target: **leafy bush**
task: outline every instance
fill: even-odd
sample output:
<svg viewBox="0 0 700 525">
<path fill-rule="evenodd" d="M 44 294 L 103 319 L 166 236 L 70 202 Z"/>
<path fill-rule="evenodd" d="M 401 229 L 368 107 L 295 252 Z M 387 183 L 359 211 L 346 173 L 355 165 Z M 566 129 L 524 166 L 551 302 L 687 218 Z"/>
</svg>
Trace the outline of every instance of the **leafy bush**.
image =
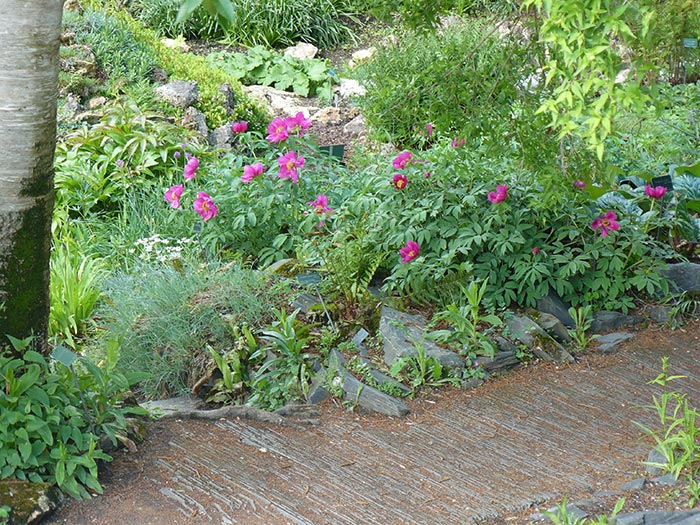
<svg viewBox="0 0 700 525">
<path fill-rule="evenodd" d="M 273 52 L 261 46 L 256 46 L 243 53 L 214 52 L 208 55 L 206 60 L 219 67 L 246 85 L 273 85 L 277 89 L 291 91 L 303 97 L 318 95 L 327 100 L 331 100 L 333 85 L 338 82 L 338 78 L 325 60 L 315 59 L 302 59 Z"/>
<path fill-rule="evenodd" d="M 357 69 L 355 75 L 368 91 L 358 100 L 370 128 L 379 137 L 392 142 L 399 147 L 418 147 L 437 138 L 458 136 L 473 144 L 492 141 L 498 148 L 509 147 L 516 140 L 520 142 L 522 133 L 537 133 L 537 142 L 551 142 L 543 132 L 547 125 L 534 112 L 536 108 L 533 104 L 536 94 L 527 93 L 528 84 L 545 83 L 537 72 L 537 49 L 533 44 L 524 45 L 512 39 L 500 38 L 492 23 L 481 20 L 469 20 L 444 29 L 440 36 L 409 34 L 399 36 L 399 43 L 382 49 L 367 63 Z M 435 135 L 426 139 L 424 131 L 426 124 L 432 124 Z"/>
<path fill-rule="evenodd" d="M 75 498 L 90 498 L 89 490 L 99 493 L 103 491 L 98 481 L 98 460 L 112 460 L 98 446 L 98 440 L 103 431 L 111 438 L 126 434 L 124 415 L 135 410 L 120 406 L 120 397 L 129 386 L 129 381 L 113 369 L 106 370 L 91 364 L 89 373 L 80 373 L 80 380 L 88 406 L 88 413 L 83 411 L 79 392 L 67 367 L 57 364 L 54 370 L 42 355 L 32 350 L 27 350 L 25 341 L 17 350 L 24 350 L 22 360 L 0 352 L 0 380 L 3 384 L 4 395 L 0 397 L 0 478 L 15 478 L 24 480 L 55 482 L 62 491 Z"/>
</svg>

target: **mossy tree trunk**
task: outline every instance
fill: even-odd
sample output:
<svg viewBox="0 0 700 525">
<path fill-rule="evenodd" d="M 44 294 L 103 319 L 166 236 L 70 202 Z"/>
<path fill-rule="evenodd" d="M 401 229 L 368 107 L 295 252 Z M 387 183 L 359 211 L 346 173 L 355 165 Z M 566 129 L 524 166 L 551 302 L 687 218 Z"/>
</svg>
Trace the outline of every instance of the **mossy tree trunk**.
<svg viewBox="0 0 700 525">
<path fill-rule="evenodd" d="M 5 305 L 0 311 L 0 344 L 7 343 L 6 334 L 19 338 L 35 335 L 38 349 L 46 351 L 49 310 L 49 261 L 51 241 L 51 222 L 53 207 L 53 160 L 56 137 L 56 106 L 59 63 L 59 45 L 63 0 L 0 0 L 0 154 L 0 305 Z"/>
</svg>

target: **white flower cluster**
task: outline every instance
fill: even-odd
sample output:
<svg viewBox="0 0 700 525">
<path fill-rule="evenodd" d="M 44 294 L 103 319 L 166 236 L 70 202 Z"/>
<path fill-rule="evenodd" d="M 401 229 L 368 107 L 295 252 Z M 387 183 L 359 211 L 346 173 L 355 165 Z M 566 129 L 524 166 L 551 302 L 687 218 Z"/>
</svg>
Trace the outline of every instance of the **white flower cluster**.
<svg viewBox="0 0 700 525">
<path fill-rule="evenodd" d="M 139 239 L 133 243 L 135 247 L 130 249 L 129 253 L 134 254 L 138 253 L 139 258 L 147 262 L 153 262 L 168 263 L 181 258 L 183 250 L 185 250 L 187 246 L 197 242 L 195 239 L 189 238 L 174 239 L 164 238 L 157 234 L 153 236 Z"/>
</svg>

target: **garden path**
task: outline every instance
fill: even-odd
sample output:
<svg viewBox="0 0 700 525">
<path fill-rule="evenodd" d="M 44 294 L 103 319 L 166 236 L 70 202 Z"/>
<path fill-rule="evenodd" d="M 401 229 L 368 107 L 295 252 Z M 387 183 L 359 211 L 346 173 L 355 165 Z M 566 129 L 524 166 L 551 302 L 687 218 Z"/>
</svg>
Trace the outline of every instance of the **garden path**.
<svg viewBox="0 0 700 525">
<path fill-rule="evenodd" d="M 700 323 L 695 321 L 681 330 L 647 329 L 607 356 L 593 352 L 571 365 L 538 364 L 523 368 L 474 390 L 435 389 L 409 402 L 413 412 L 403 420 L 352 412 L 327 401 L 319 425 L 303 430 L 238 420 L 203 421 L 187 420 L 163 420 L 150 424 L 150 436 L 137 453 L 119 455 L 105 471 L 105 494 L 90 501 L 70 503 L 46 523 L 144 525 L 176 524 L 317 525 L 437 525 L 470 524 L 479 519 L 499 516 L 497 523 L 517 523 L 503 517 L 542 501 L 558 502 L 567 494 L 574 503 L 602 489 L 614 489 L 640 475 L 651 443 L 632 422 L 655 425 L 655 413 L 643 407 L 659 389 L 646 383 L 661 371 L 661 355 L 669 355 L 671 373 L 688 375 L 674 387 L 688 393 L 695 407 L 700 399 Z"/>
</svg>

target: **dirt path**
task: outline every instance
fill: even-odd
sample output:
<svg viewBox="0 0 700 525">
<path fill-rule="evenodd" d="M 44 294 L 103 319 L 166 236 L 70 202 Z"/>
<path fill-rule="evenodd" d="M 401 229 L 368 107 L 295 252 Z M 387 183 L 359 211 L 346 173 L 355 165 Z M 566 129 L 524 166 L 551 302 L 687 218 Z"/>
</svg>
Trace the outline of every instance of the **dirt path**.
<svg viewBox="0 0 700 525">
<path fill-rule="evenodd" d="M 241 421 L 163 421 L 150 424 L 150 437 L 137 453 L 120 455 L 107 469 L 104 478 L 105 494 L 90 501 L 71 503 L 45 523 L 50 524 L 228 524 L 441 525 L 464 524 L 517 511 L 543 500 L 582 499 L 601 489 L 612 489 L 642 473 L 641 462 L 652 446 L 631 421 L 655 424 L 652 412 L 642 407 L 657 390 L 646 383 L 660 372 L 661 355 L 669 355 L 672 372 L 689 376 L 676 386 L 689 394 L 696 407 L 700 401 L 700 323 L 695 322 L 678 331 L 647 329 L 611 355 L 590 354 L 572 366 L 535 365 L 470 391 L 434 390 L 411 402 L 412 413 L 403 420 L 353 413 L 329 403 L 324 408 L 320 426 L 299 430 Z"/>
</svg>

